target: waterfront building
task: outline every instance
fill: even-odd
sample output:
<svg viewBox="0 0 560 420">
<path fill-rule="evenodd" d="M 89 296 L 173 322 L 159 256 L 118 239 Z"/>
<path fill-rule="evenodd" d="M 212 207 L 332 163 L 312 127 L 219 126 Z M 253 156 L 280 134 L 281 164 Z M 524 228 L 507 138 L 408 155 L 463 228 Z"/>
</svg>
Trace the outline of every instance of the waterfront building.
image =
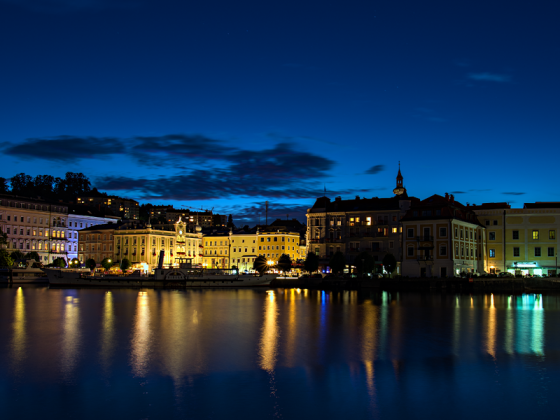
<svg viewBox="0 0 560 420">
<path fill-rule="evenodd" d="M 393 198 L 362 198 L 357 195 L 355 199 L 343 200 L 339 196 L 333 201 L 325 196 L 318 198 L 312 208 L 307 210 L 307 245 L 306 254 L 312 252 L 319 256 L 320 268 L 327 269 L 330 257 L 336 252 L 340 251 L 345 255 L 348 263 L 352 264 L 355 258 L 363 251 L 371 253 L 380 272 L 383 258 L 388 253 L 393 254 L 398 262 L 396 273 L 400 273 L 400 263 L 402 259 L 401 240 L 402 232 L 401 219 L 414 203 L 420 201 L 414 197 L 409 197 L 403 183 L 403 178 L 399 166 Z"/>
<path fill-rule="evenodd" d="M 434 195 L 420 202 L 415 203 L 401 220 L 403 232 L 403 247 L 404 255 L 402 265 L 402 275 L 412 277 L 442 277 L 476 273 L 483 274 L 486 270 L 485 249 L 485 228 L 471 208 L 455 201 L 454 196 L 446 193 L 445 197 Z"/>
<path fill-rule="evenodd" d="M 231 236 L 231 264 L 236 266 L 240 271 L 252 271 L 254 261 L 258 255 L 257 252 L 257 237 L 256 233 L 247 233 L 242 231 L 238 233 L 233 233 Z"/>
<path fill-rule="evenodd" d="M 282 254 L 288 255 L 293 262 L 306 258 L 301 255 L 300 246 L 300 236 L 299 232 L 294 232 L 284 231 L 277 229 L 268 229 L 263 231 L 258 230 L 256 235 L 257 239 L 258 249 L 256 250 L 257 254 L 266 257 L 272 264 L 276 264 Z"/>
<path fill-rule="evenodd" d="M 92 259 L 101 267 L 100 263 L 106 258 L 110 259 L 114 262 L 118 262 L 114 252 L 114 233 L 118 226 L 118 225 L 111 223 L 110 224 L 96 225 L 81 229 L 77 231 L 78 235 L 78 258 L 81 264 L 84 264 L 88 259 Z"/>
<path fill-rule="evenodd" d="M 19 250 L 24 253 L 33 251 L 37 252 L 42 263 L 49 264 L 55 259 L 61 257 L 67 260 L 67 225 L 68 209 L 67 205 L 60 203 L 50 203 L 40 199 L 28 198 L 13 195 L 4 194 L 0 196 L 0 215 L 1 227 L 8 237 L 8 251 Z"/>
<path fill-rule="evenodd" d="M 68 212 L 68 232 L 67 236 L 68 262 L 69 262 L 76 258 L 78 259 L 78 231 L 90 227 L 105 224 L 116 224 L 122 219 L 117 216 L 113 216 L 109 209 L 103 211 L 103 209 L 99 210 L 89 206 L 71 205 L 70 204 Z"/>
<path fill-rule="evenodd" d="M 231 254 L 231 238 L 232 234 L 231 230 L 223 231 L 219 231 L 215 230 L 215 231 L 205 233 L 203 239 L 203 268 L 218 268 L 227 269 L 231 268 L 230 256 Z"/>
<path fill-rule="evenodd" d="M 172 225 L 166 224 L 153 226 L 139 221 L 129 221 L 118 225 L 110 224 L 91 227 L 78 232 L 80 242 L 79 247 L 80 251 L 79 258 L 82 263 L 91 257 L 98 262 L 105 258 L 110 258 L 116 262 L 120 262 L 125 258 L 131 262 L 133 268 L 150 272 L 158 266 L 160 252 L 164 250 L 164 267 L 179 266 L 180 260 L 190 259 L 194 266 L 200 265 L 202 261 L 201 244 L 202 235 L 199 230 L 188 230 L 186 224 L 180 221 Z"/>
<path fill-rule="evenodd" d="M 471 206 L 486 229 L 487 252 L 486 256 L 490 273 L 498 273 L 506 271 L 515 274 L 546 275 L 556 275 L 558 268 L 557 253 L 560 245 L 558 235 L 560 231 L 560 202 L 536 202 L 534 203 L 525 203 L 523 208 L 512 208 L 506 203 L 487 203 L 477 206 Z"/>
<path fill-rule="evenodd" d="M 110 209 L 114 215 L 117 215 L 124 219 L 139 220 L 139 203 L 136 201 L 131 199 L 123 198 L 116 196 L 109 196 L 99 193 L 98 194 L 85 196 L 79 196 L 76 203 L 95 207 L 99 209 L 105 207 Z"/>
</svg>

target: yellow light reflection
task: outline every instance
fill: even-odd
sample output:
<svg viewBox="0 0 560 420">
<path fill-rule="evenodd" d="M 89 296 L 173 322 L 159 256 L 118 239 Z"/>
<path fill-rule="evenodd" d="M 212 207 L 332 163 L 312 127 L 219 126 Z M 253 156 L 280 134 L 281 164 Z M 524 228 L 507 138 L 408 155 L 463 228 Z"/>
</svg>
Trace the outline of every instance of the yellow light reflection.
<svg viewBox="0 0 560 420">
<path fill-rule="evenodd" d="M 274 292 L 272 291 L 268 291 L 268 298 L 265 302 L 264 313 L 264 323 L 259 347 L 260 367 L 270 373 L 273 373 L 277 356 L 278 337 L 277 312 L 277 305 Z"/>
<path fill-rule="evenodd" d="M 375 381 L 374 363 L 376 356 L 377 348 L 378 344 L 377 340 L 378 322 L 378 311 L 377 307 L 373 305 L 371 301 L 365 301 L 363 309 L 362 336 L 361 351 L 362 360 L 365 366 L 366 380 L 369 395 L 373 402 L 376 394 Z"/>
<path fill-rule="evenodd" d="M 16 292 L 15 302 L 13 316 L 13 336 L 11 348 L 12 350 L 12 358 L 16 367 L 24 359 L 26 350 L 26 325 L 25 302 L 23 290 L 20 286 Z"/>
<path fill-rule="evenodd" d="M 491 297 L 490 306 L 488 310 L 487 340 L 487 351 L 494 359 L 496 356 L 496 336 L 497 332 L 496 321 L 496 309 L 494 303 L 494 296 L 492 293 Z"/>
<path fill-rule="evenodd" d="M 507 307 L 505 323 L 505 341 L 504 348 L 507 354 L 514 354 L 514 322 L 513 318 L 514 316 L 511 303 L 512 299 L 512 296 L 508 296 Z"/>
<path fill-rule="evenodd" d="M 66 379 L 72 374 L 77 364 L 79 353 L 78 353 L 80 341 L 79 315 L 79 309 L 78 302 L 74 303 L 74 298 L 71 296 L 67 296 L 64 311 L 62 349 L 62 372 Z"/>
<path fill-rule="evenodd" d="M 115 333 L 114 318 L 114 312 L 113 295 L 109 290 L 105 295 L 104 300 L 104 306 L 102 323 L 101 354 L 101 362 L 105 371 L 109 370 L 110 362 L 114 348 L 114 337 Z"/>
<path fill-rule="evenodd" d="M 150 318 L 149 299 L 146 292 L 139 292 L 137 299 L 134 330 L 131 346 L 132 347 L 131 356 L 131 363 L 134 375 L 137 376 L 146 376 L 148 369 L 148 365 L 151 341 Z"/>
</svg>

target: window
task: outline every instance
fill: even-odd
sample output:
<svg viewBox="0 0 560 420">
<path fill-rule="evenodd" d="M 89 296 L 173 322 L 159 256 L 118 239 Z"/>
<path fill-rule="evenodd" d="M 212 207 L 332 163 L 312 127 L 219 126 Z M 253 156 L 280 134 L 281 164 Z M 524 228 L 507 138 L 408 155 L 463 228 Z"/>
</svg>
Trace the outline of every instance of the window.
<svg viewBox="0 0 560 420">
<path fill-rule="evenodd" d="M 455 251 L 455 256 L 458 257 L 459 255 L 459 248 L 460 247 L 456 246 Z"/>
<path fill-rule="evenodd" d="M 394 248 L 394 242 L 393 241 L 389 241 L 389 248 L 392 248 L 390 249 Z"/>
<path fill-rule="evenodd" d="M 409 256 L 413 256 L 414 254 L 414 248 L 412 247 L 408 247 L 407 255 Z"/>
<path fill-rule="evenodd" d="M 446 228 L 441 228 L 440 227 L 439 232 L 440 237 L 446 237 L 447 235 L 447 233 Z"/>
<path fill-rule="evenodd" d="M 458 236 L 458 228 L 455 228 L 454 233 L 455 238 L 459 237 Z"/>
<path fill-rule="evenodd" d="M 549 230 L 549 239 L 555 239 L 555 230 Z"/>
<path fill-rule="evenodd" d="M 440 253 L 439 251 L 440 256 L 446 256 L 447 254 L 447 247 L 445 245 L 441 245 L 439 249 Z"/>
<path fill-rule="evenodd" d="M 520 255 L 520 248 L 518 247 L 514 247 L 513 250 L 513 256 L 515 257 L 519 257 Z"/>
<path fill-rule="evenodd" d="M 512 230 L 512 239 L 514 240 L 518 240 L 519 238 L 519 232 L 518 230 L 514 230 L 513 232 Z"/>
<path fill-rule="evenodd" d="M 493 223 L 493 225 L 498 225 L 498 221 L 496 220 L 494 220 Z"/>
<path fill-rule="evenodd" d="M 489 257 L 491 258 L 495 258 L 495 249 L 489 249 Z"/>
<path fill-rule="evenodd" d="M 490 221 L 488 220 L 485 221 L 486 226 L 489 226 L 490 225 Z"/>
<path fill-rule="evenodd" d="M 465 248 L 461 247 L 461 257 L 465 256 L 464 255 L 464 249 Z"/>
<path fill-rule="evenodd" d="M 392 228 L 392 233 L 397 233 L 397 228 L 395 227 Z"/>
<path fill-rule="evenodd" d="M 460 232 L 460 239 L 463 239 L 463 229 L 461 229 Z"/>
<path fill-rule="evenodd" d="M 496 233 L 494 232 L 489 232 L 489 240 L 496 240 Z"/>
<path fill-rule="evenodd" d="M 407 237 L 412 238 L 414 235 L 414 229 L 410 228 L 408 228 L 407 231 Z"/>
<path fill-rule="evenodd" d="M 539 238 L 539 230 L 533 230 L 532 236 L 533 240 L 538 240 Z"/>
<path fill-rule="evenodd" d="M 536 257 L 540 257 L 541 255 L 541 247 L 535 247 L 534 252 L 534 256 Z"/>
<path fill-rule="evenodd" d="M 551 257 L 555 256 L 554 247 L 548 247 L 548 256 Z"/>
</svg>

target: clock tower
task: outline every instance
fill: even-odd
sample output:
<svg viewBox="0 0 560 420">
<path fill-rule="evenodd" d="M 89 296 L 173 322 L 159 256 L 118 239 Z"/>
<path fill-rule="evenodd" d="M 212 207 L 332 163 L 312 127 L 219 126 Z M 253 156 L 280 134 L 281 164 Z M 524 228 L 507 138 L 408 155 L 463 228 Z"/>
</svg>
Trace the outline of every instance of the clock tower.
<svg viewBox="0 0 560 420">
<path fill-rule="evenodd" d="M 396 182 L 396 187 L 393 191 L 395 195 L 399 196 L 403 196 L 405 197 L 407 196 L 406 192 L 406 188 L 404 188 L 403 183 L 403 177 L 401 173 L 400 166 L 400 160 L 399 163 L 399 167 L 398 174 L 396 178 L 397 184 Z"/>
</svg>

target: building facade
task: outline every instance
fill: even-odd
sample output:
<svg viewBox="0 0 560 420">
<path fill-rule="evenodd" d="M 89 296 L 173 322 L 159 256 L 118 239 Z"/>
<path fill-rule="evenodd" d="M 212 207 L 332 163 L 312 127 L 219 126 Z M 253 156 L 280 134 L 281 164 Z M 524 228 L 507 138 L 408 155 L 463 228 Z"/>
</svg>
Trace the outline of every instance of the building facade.
<svg viewBox="0 0 560 420">
<path fill-rule="evenodd" d="M 536 275 L 556 275 L 558 271 L 558 261 L 557 256 L 560 243 L 558 237 L 560 230 L 560 203 L 538 202 L 534 203 L 525 203 L 523 208 L 512 208 L 506 203 L 488 203 L 472 207 L 486 230 L 487 251 L 486 256 L 490 273 L 509 272 L 513 274 Z"/>
<path fill-rule="evenodd" d="M 188 259 L 195 266 L 200 266 L 202 262 L 202 235 L 199 231 L 188 230 L 185 222 L 179 221 L 172 225 L 158 225 L 153 227 L 149 224 L 145 224 L 141 222 L 130 222 L 117 225 L 109 224 L 91 227 L 78 232 L 79 236 L 80 261 L 85 262 L 88 258 L 92 258 L 99 262 L 105 258 L 110 258 L 116 262 L 120 262 L 126 258 L 131 262 L 132 268 L 150 272 L 158 266 L 160 252 L 164 251 L 164 267 L 178 267 L 180 262 Z"/>
<path fill-rule="evenodd" d="M 116 196 L 106 196 L 101 194 L 94 196 L 82 196 L 77 198 L 77 203 L 94 207 L 98 209 L 105 207 L 110 209 L 114 215 L 117 215 L 124 219 L 137 220 L 139 219 L 139 203 L 136 201 L 131 199 L 123 198 Z"/>
<path fill-rule="evenodd" d="M 0 215 L 1 227 L 8 237 L 8 250 L 12 251 L 17 249 L 24 253 L 34 251 L 38 253 L 41 263 L 50 264 L 57 258 L 63 258 L 67 261 L 68 257 L 67 236 L 67 229 L 68 207 L 61 203 L 49 203 L 42 200 L 8 195 L 0 195 Z"/>
<path fill-rule="evenodd" d="M 320 265 L 321 269 L 328 269 L 329 260 L 332 255 L 339 251 L 345 254 L 347 263 L 352 264 L 354 260 L 360 253 L 365 252 L 371 253 L 380 272 L 382 259 L 387 254 L 393 254 L 398 262 L 396 273 L 400 273 L 400 263 L 403 257 L 401 248 L 402 238 L 402 232 L 401 219 L 415 202 L 419 202 L 417 198 L 408 196 L 403 184 L 403 178 L 399 167 L 396 187 L 393 191 L 396 196 L 389 198 L 362 198 L 358 196 L 352 200 L 343 200 L 337 196 L 333 202 L 327 197 L 318 198 L 312 208 L 307 211 L 307 246 L 306 253 L 312 252 L 319 256 Z"/>
<path fill-rule="evenodd" d="M 107 216 L 103 213 L 89 207 L 83 206 L 70 206 L 68 216 L 68 235 L 67 233 L 68 262 L 78 258 L 78 250 L 79 244 L 78 235 L 78 231 L 94 226 L 106 224 L 116 224 L 122 219 L 117 216 Z"/>
<path fill-rule="evenodd" d="M 485 247 L 485 229 L 472 209 L 455 201 L 453 195 L 445 194 L 445 197 L 434 195 L 412 206 L 402 219 L 404 256 L 402 266 L 402 275 L 412 277 L 447 277 L 471 274 L 482 274 L 486 272 Z"/>
<path fill-rule="evenodd" d="M 209 268 L 230 269 L 232 264 L 230 260 L 232 240 L 231 237 L 233 232 L 229 231 L 215 231 L 204 235 L 203 240 L 203 255 L 204 255 L 202 264 L 204 268 Z"/>
</svg>

